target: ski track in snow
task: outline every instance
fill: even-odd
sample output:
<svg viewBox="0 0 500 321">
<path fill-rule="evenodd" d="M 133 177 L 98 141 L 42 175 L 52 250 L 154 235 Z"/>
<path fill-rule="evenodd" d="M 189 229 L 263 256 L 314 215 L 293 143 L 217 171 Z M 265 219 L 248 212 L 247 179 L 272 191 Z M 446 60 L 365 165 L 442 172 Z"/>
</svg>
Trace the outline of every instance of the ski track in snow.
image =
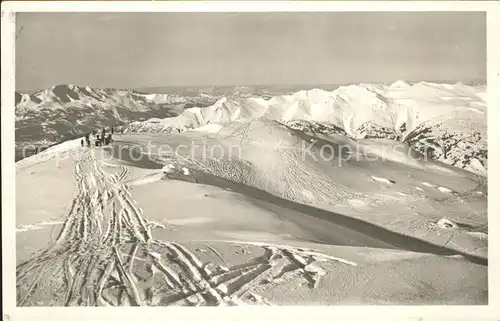
<svg viewBox="0 0 500 321">
<path fill-rule="evenodd" d="M 316 287 L 325 273 L 315 262 L 324 261 L 354 265 L 357 264 L 310 250 L 270 244 L 253 244 L 264 249 L 264 255 L 239 266 L 225 267 L 202 261 L 187 248 L 177 243 L 154 240 L 151 235 L 151 224 L 141 215 L 142 211 L 137 206 L 124 182 L 129 174 L 128 168 L 121 165 L 121 172 L 112 175 L 106 172 L 90 152 L 83 152 L 75 158 L 74 174 L 79 192 L 73 200 L 71 208 L 54 243 L 30 259 L 17 266 L 17 306 L 51 305 L 60 306 L 120 306 L 127 305 L 140 306 L 185 305 L 195 306 L 204 305 L 239 305 L 251 301 L 260 304 L 270 304 L 266 299 L 254 294 L 253 290 L 261 284 L 282 282 L 285 275 L 306 279 L 312 288 Z"/>
<path fill-rule="evenodd" d="M 49 226 L 58 225 L 63 224 L 63 222 L 57 221 L 44 221 L 34 224 L 20 225 L 20 226 L 16 228 L 16 233 L 19 232 L 26 232 L 28 231 L 42 229 Z"/>
<path fill-rule="evenodd" d="M 377 177 L 375 176 L 370 177 L 375 181 L 378 182 L 383 183 L 389 185 L 395 184 L 394 183 L 394 182 L 386 178 Z"/>
</svg>

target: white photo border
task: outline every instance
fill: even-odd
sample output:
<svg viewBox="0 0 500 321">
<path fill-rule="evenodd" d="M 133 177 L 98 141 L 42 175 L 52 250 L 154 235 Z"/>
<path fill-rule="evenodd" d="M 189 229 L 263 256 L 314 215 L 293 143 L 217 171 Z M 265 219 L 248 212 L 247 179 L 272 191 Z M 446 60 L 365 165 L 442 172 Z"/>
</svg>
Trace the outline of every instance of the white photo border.
<svg viewBox="0 0 500 321">
<path fill-rule="evenodd" d="M 500 199 L 495 192 L 500 190 L 500 173 L 498 167 L 500 163 L 499 144 L 496 138 L 500 136 L 500 30 L 500 3 L 493 1 L 302 1 L 176 1 L 169 2 L 137 1 L 10 1 L 1 3 L 1 92 L 2 221 L 2 260 L 3 316 L 5 320 L 133 320 L 189 320 L 193 319 L 214 320 L 260 320 L 264 319 L 283 320 L 430 320 L 500 320 Z M 489 304 L 485 306 L 347 306 L 242 307 L 220 308 L 202 307 L 194 309 L 170 307 L 162 308 L 97 308 L 93 307 L 73 308 L 17 308 L 15 300 L 16 265 L 15 236 L 15 176 L 14 143 L 15 39 L 15 12 L 277 12 L 281 11 L 294 12 L 338 11 L 487 11 L 487 60 L 489 163 L 488 173 L 489 183 L 489 195 L 494 196 L 488 199 L 489 251 L 488 281 L 489 285 Z"/>
</svg>

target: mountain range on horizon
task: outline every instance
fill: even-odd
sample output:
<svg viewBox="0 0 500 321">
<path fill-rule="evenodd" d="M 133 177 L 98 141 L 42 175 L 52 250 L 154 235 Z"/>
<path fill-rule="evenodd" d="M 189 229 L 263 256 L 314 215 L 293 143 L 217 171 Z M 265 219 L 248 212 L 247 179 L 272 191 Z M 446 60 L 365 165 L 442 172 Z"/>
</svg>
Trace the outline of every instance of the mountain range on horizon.
<svg viewBox="0 0 500 321">
<path fill-rule="evenodd" d="M 301 130 L 337 128 L 353 139 L 387 139 L 401 141 L 420 152 L 432 150 L 432 157 L 456 166 L 482 172 L 487 168 L 486 119 L 486 89 L 484 85 L 469 86 L 460 82 L 451 85 L 426 82 L 411 83 L 399 80 L 389 85 L 367 84 L 339 86 L 329 91 L 316 88 L 310 89 L 304 88 L 299 91 L 267 88 L 233 87 L 231 91 L 211 90 L 176 93 L 147 93 L 131 89 L 101 89 L 71 85 L 60 85 L 30 94 L 16 93 L 16 145 L 19 150 L 28 145 L 51 145 L 82 136 L 96 128 L 107 126 L 116 126 L 129 133 L 172 133 L 189 130 L 200 130 L 217 131 L 228 122 L 261 119 L 286 123 Z M 24 157 L 16 154 L 16 161 Z"/>
<path fill-rule="evenodd" d="M 149 93 L 170 93 L 180 92 L 188 90 L 193 91 L 210 91 L 217 90 L 221 92 L 228 92 L 237 88 L 284 89 L 296 90 L 305 89 L 312 89 L 316 88 L 328 90 L 332 90 L 338 87 L 343 86 L 353 85 L 361 83 L 367 83 L 387 85 L 401 80 L 397 79 L 392 82 L 372 82 L 368 81 L 347 83 L 304 84 L 238 84 L 218 85 L 204 84 L 182 85 L 163 85 L 126 87 L 118 86 L 94 86 L 90 84 L 62 83 L 54 84 L 45 88 L 29 89 L 16 89 L 16 92 L 23 94 L 30 94 L 35 93 L 58 86 L 65 85 L 72 85 L 80 87 L 88 87 L 107 90 L 114 89 L 130 89 L 138 92 Z M 461 83 L 465 85 L 473 86 L 486 85 L 487 83 L 486 79 L 479 79 L 464 80 L 416 80 L 412 81 L 406 80 L 404 81 L 410 84 L 415 84 L 421 82 L 427 82 L 443 84 L 452 84 Z"/>
</svg>

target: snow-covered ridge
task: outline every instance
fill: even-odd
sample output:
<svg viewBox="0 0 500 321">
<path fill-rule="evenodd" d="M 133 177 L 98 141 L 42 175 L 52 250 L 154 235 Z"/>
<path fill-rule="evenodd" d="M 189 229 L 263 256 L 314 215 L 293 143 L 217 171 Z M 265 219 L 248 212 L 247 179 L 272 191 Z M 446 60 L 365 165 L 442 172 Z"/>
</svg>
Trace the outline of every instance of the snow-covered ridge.
<svg viewBox="0 0 500 321">
<path fill-rule="evenodd" d="M 302 120 L 329 123 L 341 128 L 351 136 L 358 138 L 366 138 L 366 127 L 378 127 L 390 130 L 409 133 L 426 121 L 462 111 L 475 112 L 482 116 L 486 109 L 483 88 L 474 88 L 460 84 L 450 85 L 421 82 L 412 86 L 402 81 L 398 81 L 388 86 L 363 84 L 340 87 L 332 92 L 319 89 L 303 90 L 290 95 L 276 96 L 267 100 L 260 97 L 254 97 L 239 99 L 230 99 L 223 97 L 211 106 L 203 108 L 190 108 L 177 117 L 172 117 L 159 120 L 132 123 L 128 128 L 129 131 L 148 131 L 150 123 L 157 124 L 166 131 L 173 129 L 194 128 L 215 123 L 222 124 L 234 121 L 262 118 L 281 121 Z"/>
<path fill-rule="evenodd" d="M 238 99 L 221 98 L 211 106 L 203 108 L 189 108 L 176 117 L 134 122 L 125 127 L 125 132 L 181 132 L 186 130 L 210 128 L 211 133 L 215 129 L 232 122 L 256 119 L 274 120 L 291 124 L 293 129 L 316 130 L 326 132 L 343 132 L 354 139 L 369 139 L 380 138 L 404 141 L 419 151 L 428 153 L 429 146 L 433 146 L 432 157 L 458 167 L 465 168 L 472 164 L 486 167 L 487 154 L 486 137 L 486 88 L 482 86 L 469 86 L 459 83 L 453 85 L 422 82 L 411 85 L 403 81 L 397 81 L 389 85 L 366 84 L 342 86 L 332 91 L 317 89 L 299 91 L 289 95 L 281 95 L 266 99 L 259 97 L 246 97 Z M 440 151 L 436 144 L 443 144 L 447 157 Z M 434 130 L 438 126 L 441 130 Z"/>
</svg>

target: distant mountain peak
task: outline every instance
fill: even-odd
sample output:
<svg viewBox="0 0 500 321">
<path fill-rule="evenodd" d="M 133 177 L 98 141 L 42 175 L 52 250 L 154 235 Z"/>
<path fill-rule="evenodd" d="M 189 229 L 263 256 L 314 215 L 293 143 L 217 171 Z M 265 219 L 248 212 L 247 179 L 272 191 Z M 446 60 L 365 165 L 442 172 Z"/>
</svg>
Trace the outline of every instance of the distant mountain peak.
<svg viewBox="0 0 500 321">
<path fill-rule="evenodd" d="M 407 88 L 412 86 L 407 82 L 403 80 L 398 80 L 394 82 L 389 86 L 392 88 Z"/>
</svg>

